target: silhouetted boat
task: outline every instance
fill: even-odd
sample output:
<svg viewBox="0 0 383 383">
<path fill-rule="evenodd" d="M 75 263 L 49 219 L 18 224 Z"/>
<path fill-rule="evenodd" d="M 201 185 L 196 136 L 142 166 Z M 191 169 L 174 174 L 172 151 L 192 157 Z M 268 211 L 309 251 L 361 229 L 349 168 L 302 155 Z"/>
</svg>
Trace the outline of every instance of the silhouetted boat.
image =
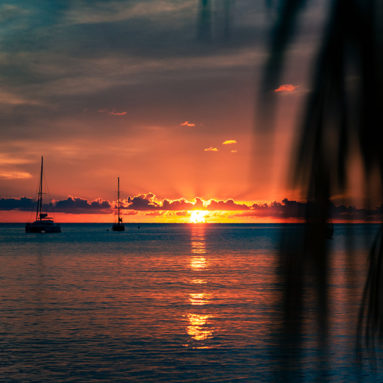
<svg viewBox="0 0 383 383">
<path fill-rule="evenodd" d="M 125 230 L 125 226 L 122 221 L 122 219 L 120 215 L 120 181 L 118 176 L 118 180 L 117 199 L 117 223 L 113 224 L 112 229 L 114 231 L 123 231 Z"/>
<path fill-rule="evenodd" d="M 41 158 L 41 164 L 40 179 L 38 197 L 37 204 L 35 221 L 32 223 L 27 223 L 24 230 L 28 233 L 57 233 L 61 232 L 61 228 L 59 224 L 55 223 L 51 217 L 49 217 L 47 213 L 43 213 L 43 169 L 43 155 Z"/>
</svg>

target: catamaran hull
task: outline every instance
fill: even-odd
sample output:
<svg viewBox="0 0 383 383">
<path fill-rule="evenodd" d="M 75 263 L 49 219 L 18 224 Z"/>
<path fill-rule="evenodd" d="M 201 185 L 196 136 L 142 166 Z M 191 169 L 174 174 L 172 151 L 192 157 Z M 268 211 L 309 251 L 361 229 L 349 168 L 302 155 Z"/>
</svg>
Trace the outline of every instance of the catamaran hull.
<svg viewBox="0 0 383 383">
<path fill-rule="evenodd" d="M 112 231 L 124 231 L 125 229 L 125 225 L 123 224 L 114 224 L 112 227 Z"/>
<path fill-rule="evenodd" d="M 47 225 L 43 224 L 33 223 L 27 223 L 25 227 L 25 232 L 28 233 L 60 233 L 61 229 L 60 225 L 56 224 Z"/>
</svg>

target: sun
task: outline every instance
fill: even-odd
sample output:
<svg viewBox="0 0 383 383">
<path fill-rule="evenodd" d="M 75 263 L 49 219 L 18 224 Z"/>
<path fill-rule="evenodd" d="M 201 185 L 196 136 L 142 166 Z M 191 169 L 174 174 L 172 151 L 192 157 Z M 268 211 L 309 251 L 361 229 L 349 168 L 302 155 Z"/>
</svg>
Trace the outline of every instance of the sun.
<svg viewBox="0 0 383 383">
<path fill-rule="evenodd" d="M 200 210 L 194 210 L 190 212 L 190 223 L 205 223 L 205 217 L 208 213 L 208 211 Z"/>
</svg>

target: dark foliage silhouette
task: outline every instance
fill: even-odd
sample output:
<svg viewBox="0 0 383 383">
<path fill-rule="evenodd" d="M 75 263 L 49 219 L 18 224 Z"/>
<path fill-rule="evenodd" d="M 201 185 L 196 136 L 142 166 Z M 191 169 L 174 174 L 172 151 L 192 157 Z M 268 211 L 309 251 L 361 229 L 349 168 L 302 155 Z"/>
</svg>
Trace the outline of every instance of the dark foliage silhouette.
<svg viewBox="0 0 383 383">
<path fill-rule="evenodd" d="M 297 138 L 296 157 L 293 161 L 292 176 L 293 185 L 306 193 L 308 203 L 305 215 L 306 223 L 300 235 L 295 237 L 293 243 L 287 232 L 282 238 L 280 255 L 280 277 L 285 289 L 279 338 L 280 372 L 284 373 L 284 380 L 297 381 L 301 379 L 298 366 L 302 334 L 302 314 L 305 309 L 303 299 L 309 280 L 315 298 L 313 304 L 317 312 L 316 325 L 320 355 L 317 360 L 325 379 L 326 369 L 328 322 L 328 296 L 329 262 L 328 239 L 331 199 L 336 194 L 347 195 L 351 161 L 359 151 L 363 172 L 364 198 L 367 208 L 380 202 L 383 171 L 383 158 L 381 146 L 382 114 L 379 94 L 382 88 L 382 33 L 381 29 L 383 2 L 379 0 L 334 0 L 330 4 L 326 27 L 315 63 L 310 92 L 306 98 L 304 114 Z M 261 126 L 271 128 L 265 122 L 274 110 L 273 90 L 279 85 L 289 44 L 293 39 L 301 11 L 306 4 L 306 0 L 282 0 L 279 4 L 276 23 L 271 36 L 270 53 L 265 69 L 262 86 L 263 118 Z M 377 340 L 381 340 L 383 335 L 383 285 L 382 281 L 383 250 L 380 232 L 370 253 L 368 275 L 360 311 L 358 331 L 358 352 L 372 351 Z"/>
</svg>

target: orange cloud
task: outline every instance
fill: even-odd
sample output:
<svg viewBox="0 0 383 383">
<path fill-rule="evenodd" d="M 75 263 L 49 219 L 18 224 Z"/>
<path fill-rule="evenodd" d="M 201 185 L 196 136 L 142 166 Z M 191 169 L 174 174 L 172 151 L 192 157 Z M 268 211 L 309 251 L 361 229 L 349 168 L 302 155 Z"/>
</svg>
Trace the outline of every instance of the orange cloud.
<svg viewBox="0 0 383 383">
<path fill-rule="evenodd" d="M 204 151 L 207 152 L 217 152 L 218 150 L 218 148 L 214 147 L 207 147 L 209 148 L 205 148 Z"/>
<path fill-rule="evenodd" d="M 179 125 L 182 127 L 195 127 L 196 125 L 196 124 L 189 121 L 185 121 Z"/>
<path fill-rule="evenodd" d="M 18 157 L 12 155 L 4 154 L 0 154 L 0 163 L 3 165 L 15 165 L 31 163 L 32 162 L 30 159 Z"/>
<path fill-rule="evenodd" d="M 274 92 L 279 93 L 290 93 L 295 91 L 298 87 L 298 86 L 291 84 L 283 84 L 278 87 L 278 88 L 274 90 Z"/>
<path fill-rule="evenodd" d="M 231 150 L 231 153 L 237 153 L 239 151 L 235 150 Z"/>
<path fill-rule="evenodd" d="M 111 111 L 110 113 L 109 111 L 109 115 L 116 116 L 124 116 L 128 113 L 126 111 L 120 112 Z"/>
<path fill-rule="evenodd" d="M 31 174 L 27 172 L 17 171 L 0 171 L 0 178 L 7 179 L 24 179 L 31 178 L 32 176 Z"/>
<path fill-rule="evenodd" d="M 224 145 L 237 144 L 237 141 L 235 139 L 231 139 L 229 140 L 225 140 L 222 144 Z"/>
<path fill-rule="evenodd" d="M 114 110 L 108 111 L 108 109 L 99 109 L 98 112 L 101 113 L 106 113 L 112 116 L 124 116 L 128 113 L 126 111 L 118 112 Z"/>
</svg>

